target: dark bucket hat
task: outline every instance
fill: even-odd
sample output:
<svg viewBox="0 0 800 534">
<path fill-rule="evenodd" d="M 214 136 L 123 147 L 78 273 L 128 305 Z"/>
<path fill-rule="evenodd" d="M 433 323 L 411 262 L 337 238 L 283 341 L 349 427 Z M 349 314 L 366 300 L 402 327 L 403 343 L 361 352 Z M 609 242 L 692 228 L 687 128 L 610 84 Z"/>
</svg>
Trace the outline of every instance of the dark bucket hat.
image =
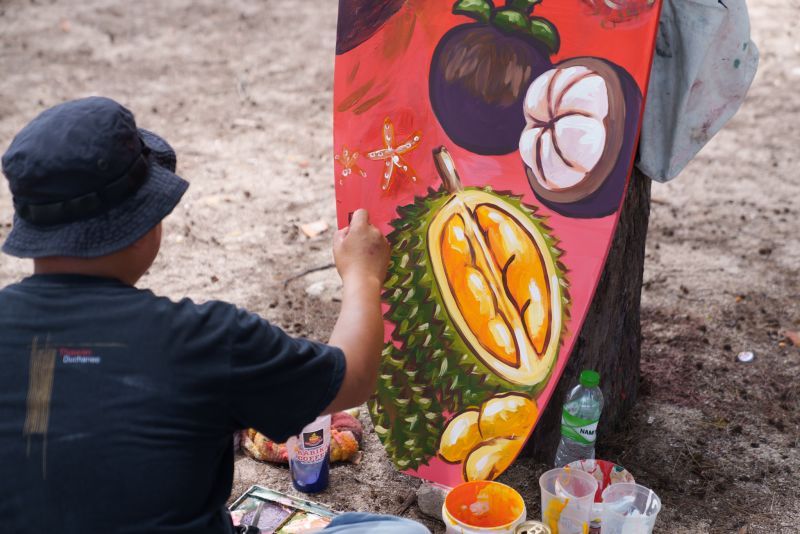
<svg viewBox="0 0 800 534">
<path fill-rule="evenodd" d="M 189 184 L 174 173 L 176 164 L 175 152 L 166 141 L 151 132 L 137 128 L 133 114 L 115 101 L 99 96 L 66 102 L 44 111 L 19 132 L 2 158 L 2 170 L 8 180 L 14 203 L 13 227 L 2 248 L 7 254 L 24 258 L 63 256 L 90 258 L 111 254 L 133 244 L 173 211 Z"/>
</svg>

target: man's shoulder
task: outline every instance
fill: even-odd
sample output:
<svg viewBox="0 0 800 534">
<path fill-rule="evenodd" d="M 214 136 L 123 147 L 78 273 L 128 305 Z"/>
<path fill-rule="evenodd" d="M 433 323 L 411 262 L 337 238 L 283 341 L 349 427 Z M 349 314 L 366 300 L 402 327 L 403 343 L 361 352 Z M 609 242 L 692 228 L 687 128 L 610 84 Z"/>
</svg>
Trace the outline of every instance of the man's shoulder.
<svg viewBox="0 0 800 534">
<path fill-rule="evenodd" d="M 264 336 L 272 337 L 273 331 L 268 322 L 255 313 L 250 312 L 229 302 L 218 300 L 211 300 L 199 303 L 188 297 L 177 300 L 155 295 L 151 292 L 149 298 L 154 299 L 148 309 L 154 323 L 168 330 L 174 338 L 188 342 L 193 345 L 214 344 L 222 342 L 232 344 L 265 340 Z"/>
<path fill-rule="evenodd" d="M 148 289 L 139 289 L 142 298 L 147 299 L 153 308 L 163 313 L 182 317 L 203 322 L 215 320 L 220 321 L 230 321 L 235 320 L 236 316 L 243 311 L 234 304 L 220 300 L 197 301 L 187 296 L 176 300 L 170 297 L 159 295 Z"/>
</svg>

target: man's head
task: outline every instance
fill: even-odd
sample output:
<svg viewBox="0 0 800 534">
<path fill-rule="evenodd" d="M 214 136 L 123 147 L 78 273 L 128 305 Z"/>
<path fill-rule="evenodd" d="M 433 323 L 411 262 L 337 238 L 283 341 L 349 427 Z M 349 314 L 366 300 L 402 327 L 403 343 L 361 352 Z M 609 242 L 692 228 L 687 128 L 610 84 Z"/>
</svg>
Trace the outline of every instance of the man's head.
<svg viewBox="0 0 800 534">
<path fill-rule="evenodd" d="M 189 185 L 174 173 L 176 160 L 174 151 L 163 139 L 150 132 L 137 128 L 132 113 L 112 100 L 99 96 L 67 102 L 46 110 L 19 132 L 2 158 L 3 171 L 8 179 L 14 202 L 14 226 L 3 246 L 3 251 L 14 256 L 35 259 L 38 272 L 82 272 L 116 277 L 132 284 L 146 271 L 157 254 L 161 236 L 160 223 L 174 208 Z"/>
</svg>

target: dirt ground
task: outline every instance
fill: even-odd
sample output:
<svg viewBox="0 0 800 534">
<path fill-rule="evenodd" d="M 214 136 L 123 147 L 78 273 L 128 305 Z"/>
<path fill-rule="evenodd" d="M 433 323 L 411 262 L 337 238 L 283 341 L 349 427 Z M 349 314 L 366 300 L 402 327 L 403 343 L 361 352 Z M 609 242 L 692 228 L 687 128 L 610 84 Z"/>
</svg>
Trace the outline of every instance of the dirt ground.
<svg viewBox="0 0 800 534">
<path fill-rule="evenodd" d="M 334 226 L 331 102 L 337 1 L 301 2 L 287 0 L 115 1 L 0 0 L 0 145 L 5 149 L 15 132 L 42 109 L 67 99 L 102 93 L 132 108 L 140 125 L 163 134 L 177 148 L 179 173 L 193 183 L 180 208 L 168 219 L 163 253 L 143 283 L 173 298 L 227 299 L 258 312 L 294 334 L 325 340 L 337 314 L 339 285 L 335 270 L 326 268 L 288 282 L 289 278 L 309 268 L 329 266 L 332 229 L 315 238 L 305 238 L 298 225 L 321 219 Z M 759 75 L 742 110 L 674 183 L 654 186 L 643 296 L 643 377 L 639 403 L 626 430 L 600 439 L 598 456 L 619 462 L 664 499 L 656 532 L 800 532 L 800 349 L 785 338 L 784 331 L 800 331 L 800 187 L 799 168 L 800 44 L 799 0 L 750 0 L 754 39 L 762 52 Z M 338 509 L 392 513 L 398 510 L 420 481 L 395 473 L 373 433 L 368 435 L 364 462 L 333 468 L 331 488 L 317 499 Z M 239 457 L 236 463 L 235 496 L 254 483 L 290 491 L 287 470 Z M 539 515 L 537 476 L 547 467 L 522 458 L 500 479 L 521 489 L 533 518 Z M 10 283 L 28 273 L 29 263 L 0 256 L 0 283 Z M 10 194 L 0 187 L 0 239 L 7 234 L 11 222 Z M 756 353 L 753 363 L 739 363 L 735 355 L 746 350 Z M 413 503 L 403 515 L 420 518 L 419 509 Z M 442 532 L 441 524 L 423 519 L 434 532 Z"/>
</svg>

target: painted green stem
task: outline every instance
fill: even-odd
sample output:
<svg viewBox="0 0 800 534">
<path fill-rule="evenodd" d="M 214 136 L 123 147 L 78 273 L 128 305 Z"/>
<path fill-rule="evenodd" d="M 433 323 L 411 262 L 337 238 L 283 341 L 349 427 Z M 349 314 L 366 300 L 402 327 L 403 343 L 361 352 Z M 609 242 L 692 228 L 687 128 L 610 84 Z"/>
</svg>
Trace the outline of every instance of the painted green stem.
<svg viewBox="0 0 800 534">
<path fill-rule="evenodd" d="M 505 7 L 496 7 L 491 0 L 457 0 L 452 8 L 454 14 L 467 16 L 481 23 L 490 24 L 506 33 L 527 35 L 536 39 L 545 45 L 551 54 L 558 52 L 560 45 L 560 38 L 557 30 L 554 25 L 544 18 L 531 16 L 535 6 L 543 0 L 507 0 Z"/>
</svg>

